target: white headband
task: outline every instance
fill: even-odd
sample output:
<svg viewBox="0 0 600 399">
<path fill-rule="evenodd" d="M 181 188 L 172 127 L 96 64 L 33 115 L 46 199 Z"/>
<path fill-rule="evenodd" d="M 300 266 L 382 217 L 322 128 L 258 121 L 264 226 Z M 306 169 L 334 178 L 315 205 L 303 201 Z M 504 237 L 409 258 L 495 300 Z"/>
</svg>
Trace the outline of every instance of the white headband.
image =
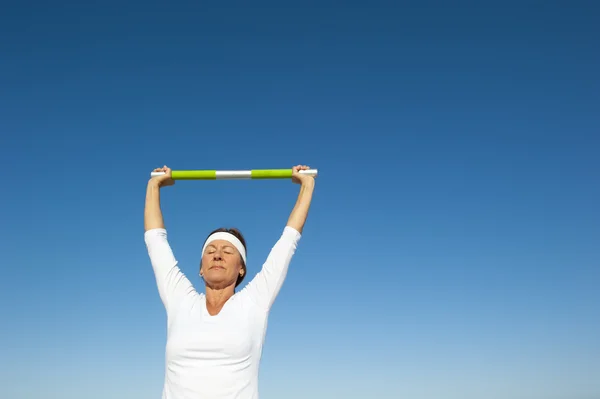
<svg viewBox="0 0 600 399">
<path fill-rule="evenodd" d="M 232 234 L 227 232 L 217 232 L 208 237 L 204 245 L 202 250 L 202 254 L 204 254 L 205 249 L 212 241 L 219 240 L 223 240 L 227 241 L 233 245 L 239 252 L 245 264 L 246 264 L 246 255 L 244 247 L 240 240 Z"/>
</svg>

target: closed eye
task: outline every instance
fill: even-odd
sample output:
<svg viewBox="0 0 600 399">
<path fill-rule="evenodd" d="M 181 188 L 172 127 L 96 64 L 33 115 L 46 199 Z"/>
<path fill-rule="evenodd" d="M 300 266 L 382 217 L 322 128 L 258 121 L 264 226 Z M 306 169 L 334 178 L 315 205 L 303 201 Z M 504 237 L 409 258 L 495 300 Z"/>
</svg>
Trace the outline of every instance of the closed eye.
<svg viewBox="0 0 600 399">
<path fill-rule="evenodd" d="M 232 255 L 235 253 L 234 249 L 231 247 L 224 247 L 223 250 L 223 252 L 227 254 Z M 214 247 L 207 247 L 206 252 L 208 254 L 212 254 L 216 252 L 216 248 Z"/>
</svg>

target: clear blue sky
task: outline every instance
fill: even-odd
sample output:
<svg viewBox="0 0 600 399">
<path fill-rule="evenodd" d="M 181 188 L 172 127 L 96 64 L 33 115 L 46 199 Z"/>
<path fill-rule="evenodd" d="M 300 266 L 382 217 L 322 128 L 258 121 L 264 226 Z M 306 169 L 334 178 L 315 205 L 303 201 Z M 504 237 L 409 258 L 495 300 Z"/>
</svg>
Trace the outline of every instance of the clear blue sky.
<svg viewBox="0 0 600 399">
<path fill-rule="evenodd" d="M 97 2 L 23 2 L 4 5 L 0 17 L 0 151 L 4 172 L 1 192 L 0 367 L 3 398 L 119 399 L 159 398 L 163 384 L 165 319 L 143 240 L 143 208 L 146 183 L 151 169 L 166 164 L 175 169 L 285 168 L 301 162 L 320 169 L 313 205 L 303 238 L 271 317 L 260 376 L 261 399 L 349 398 L 474 399 L 588 399 L 600 397 L 600 120 L 599 6 L 594 2 L 502 2 L 484 6 L 479 2 L 397 2 L 302 2 L 287 6 L 280 2 Z M 238 226 L 248 239 L 250 276 L 256 273 L 282 230 L 299 188 L 288 181 L 214 182 L 180 182 L 163 193 L 163 208 L 171 242 L 182 268 L 202 291 L 197 273 L 201 243 L 208 232 L 219 226 Z"/>
</svg>

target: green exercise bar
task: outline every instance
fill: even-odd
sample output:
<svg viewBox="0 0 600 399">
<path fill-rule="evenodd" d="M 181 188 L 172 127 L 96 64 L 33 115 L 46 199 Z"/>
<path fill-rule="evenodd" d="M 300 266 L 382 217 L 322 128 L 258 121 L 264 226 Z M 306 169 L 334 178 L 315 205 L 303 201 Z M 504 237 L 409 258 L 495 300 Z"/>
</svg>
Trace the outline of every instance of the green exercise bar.
<svg viewBox="0 0 600 399">
<path fill-rule="evenodd" d="M 245 179 L 287 179 L 292 177 L 292 169 L 254 169 L 250 170 L 171 170 L 172 180 L 222 180 Z M 316 177 L 318 173 L 317 169 L 300 170 L 299 173 Z M 164 172 L 152 172 L 150 177 L 164 175 Z"/>
</svg>

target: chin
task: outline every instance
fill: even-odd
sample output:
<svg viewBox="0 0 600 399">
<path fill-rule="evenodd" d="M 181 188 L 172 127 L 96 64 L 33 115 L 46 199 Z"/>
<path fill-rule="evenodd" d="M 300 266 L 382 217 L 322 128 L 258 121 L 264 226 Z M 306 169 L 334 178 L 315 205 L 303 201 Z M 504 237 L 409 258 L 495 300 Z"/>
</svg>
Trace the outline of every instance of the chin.
<svg viewBox="0 0 600 399">
<path fill-rule="evenodd" d="M 218 278 L 205 278 L 205 284 L 209 287 L 213 289 L 221 289 L 231 285 L 231 282 L 225 278 L 220 278 L 216 277 Z"/>
</svg>

